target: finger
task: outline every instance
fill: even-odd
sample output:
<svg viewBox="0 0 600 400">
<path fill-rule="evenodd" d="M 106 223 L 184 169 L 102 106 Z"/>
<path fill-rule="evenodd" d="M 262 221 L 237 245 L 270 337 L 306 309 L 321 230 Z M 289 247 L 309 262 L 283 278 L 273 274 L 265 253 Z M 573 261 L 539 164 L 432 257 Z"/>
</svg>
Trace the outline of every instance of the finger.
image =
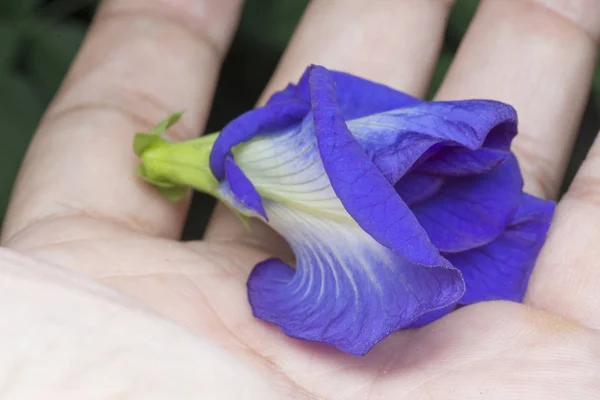
<svg viewBox="0 0 600 400">
<path fill-rule="evenodd" d="M 554 197 L 560 185 L 565 166 L 587 98 L 596 56 L 596 42 L 600 33 L 600 3 L 581 0 L 566 2 L 558 1 L 516 1 L 506 2 L 486 0 L 482 3 L 443 85 L 439 94 L 440 98 L 484 97 L 505 101 L 515 106 L 519 115 L 519 132 L 514 146 L 525 176 L 527 191 L 546 197 Z M 582 220 L 577 220 L 563 203 L 559 208 L 547 243 L 534 271 L 526 302 L 572 317 L 582 311 L 575 305 L 591 294 L 581 290 L 584 285 L 591 285 L 590 269 L 583 266 L 583 250 L 585 241 L 576 243 L 567 240 L 577 232 L 571 230 L 576 226 L 581 226 L 580 231 L 586 230 Z"/>
<path fill-rule="evenodd" d="M 445 22 L 450 8 L 450 1 L 425 1 L 357 0 L 349 1 L 313 0 L 306 11 L 283 58 L 262 97 L 262 102 L 274 91 L 282 88 L 289 82 L 297 80 L 308 65 L 314 63 L 351 73 L 386 84 L 417 96 L 424 95 L 442 43 Z M 245 230 L 229 210 L 219 205 L 214 213 L 206 233 L 206 239 L 215 240 L 245 237 Z"/>
<path fill-rule="evenodd" d="M 174 205 L 160 196 L 154 189 L 140 181 L 135 174 L 137 162 L 132 150 L 132 140 L 134 132 L 145 131 L 174 111 L 188 110 L 171 135 L 176 139 L 197 135 L 202 128 L 210 103 L 221 60 L 235 28 L 241 1 L 181 0 L 175 2 L 164 0 L 105 0 L 70 72 L 44 118 L 24 161 L 4 228 L 4 239 L 8 240 L 17 232 L 38 222 L 75 215 L 110 221 L 144 233 L 174 237 L 179 234 L 186 211 L 186 205 Z"/>
<path fill-rule="evenodd" d="M 595 61 L 597 41 L 600 34 L 600 2 L 584 0 L 563 1 L 559 0 L 505 1 L 485 0 L 481 4 L 444 82 L 438 94 L 439 99 L 488 98 L 503 101 L 515 106 L 519 116 L 519 132 L 514 143 L 514 148 L 524 173 L 527 192 L 550 198 L 555 197 L 559 188 L 577 130 L 587 99 Z"/>
<path fill-rule="evenodd" d="M 536 307 L 548 310 L 573 319 L 590 327 L 600 329 L 600 297 L 598 293 L 600 286 L 600 248 L 597 243 L 600 236 L 600 138 L 596 141 L 566 194 L 558 205 L 549 238 L 539 259 L 528 290 L 527 301 Z"/>
</svg>

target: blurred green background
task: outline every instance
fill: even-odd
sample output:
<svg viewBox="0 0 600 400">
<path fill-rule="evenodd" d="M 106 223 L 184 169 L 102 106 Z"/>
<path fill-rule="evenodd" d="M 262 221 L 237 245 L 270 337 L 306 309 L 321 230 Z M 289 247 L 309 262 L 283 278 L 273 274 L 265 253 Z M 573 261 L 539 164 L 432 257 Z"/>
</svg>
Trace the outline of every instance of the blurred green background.
<svg viewBox="0 0 600 400">
<path fill-rule="evenodd" d="M 55 92 L 80 44 L 97 4 L 97 0 L 0 0 L 0 122 L 2 139 L 0 147 L 0 220 L 4 213 L 12 184 L 27 145 L 43 111 Z M 272 72 L 306 5 L 309 0 L 247 0 L 239 29 L 224 64 L 207 129 L 213 131 L 218 130 L 231 119 L 253 106 Z M 438 87 L 477 6 L 479 0 L 457 0 L 449 21 L 443 50 L 429 94 Z M 564 186 L 569 182 L 598 131 L 600 111 L 600 70 L 596 75 L 592 92 Z M 200 235 L 213 203 L 211 199 L 198 194 L 194 199 L 185 236 L 189 238 Z"/>
</svg>

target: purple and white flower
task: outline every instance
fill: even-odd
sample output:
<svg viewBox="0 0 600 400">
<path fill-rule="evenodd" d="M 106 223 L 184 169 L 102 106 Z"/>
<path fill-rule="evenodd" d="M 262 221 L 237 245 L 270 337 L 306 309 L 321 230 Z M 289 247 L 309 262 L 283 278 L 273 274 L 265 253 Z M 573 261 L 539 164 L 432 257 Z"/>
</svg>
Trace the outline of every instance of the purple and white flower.
<svg viewBox="0 0 600 400">
<path fill-rule="evenodd" d="M 522 301 L 533 266 L 545 239 L 555 204 L 523 193 L 523 183 L 517 160 L 510 150 L 511 141 L 517 133 L 517 114 L 511 106 L 497 101 L 483 100 L 428 102 L 355 76 L 311 65 L 298 82 L 273 95 L 265 106 L 249 111 L 228 124 L 218 136 L 206 141 L 208 148 L 195 162 L 204 165 L 203 173 L 212 172 L 209 186 L 176 174 L 160 173 L 143 156 L 145 146 L 135 148 L 145 162 L 140 174 L 164 189 L 188 186 L 214 194 L 242 215 L 261 218 L 286 239 L 296 255 L 295 266 L 273 257 L 255 266 L 248 280 L 248 297 L 255 316 L 278 326 L 289 336 L 328 344 L 354 355 L 363 355 L 392 332 L 432 322 L 460 306 L 491 300 Z"/>
</svg>

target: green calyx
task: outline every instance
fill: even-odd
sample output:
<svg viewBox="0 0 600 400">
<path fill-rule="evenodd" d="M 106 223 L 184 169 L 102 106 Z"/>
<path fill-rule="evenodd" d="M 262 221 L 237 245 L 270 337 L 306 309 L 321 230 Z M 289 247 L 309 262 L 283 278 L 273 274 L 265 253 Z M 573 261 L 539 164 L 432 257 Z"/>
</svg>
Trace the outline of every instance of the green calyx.
<svg viewBox="0 0 600 400">
<path fill-rule="evenodd" d="M 181 118 L 182 113 L 175 113 L 159 123 L 149 132 L 135 134 L 133 146 L 135 154 L 142 160 L 137 170 L 138 175 L 146 181 L 152 184 L 166 197 L 173 201 L 177 201 L 184 197 L 189 188 L 210 194 L 216 197 L 219 183 L 211 172 L 209 165 L 209 156 L 218 133 L 211 134 L 198 138 L 176 143 L 167 141 L 160 136 Z"/>
</svg>

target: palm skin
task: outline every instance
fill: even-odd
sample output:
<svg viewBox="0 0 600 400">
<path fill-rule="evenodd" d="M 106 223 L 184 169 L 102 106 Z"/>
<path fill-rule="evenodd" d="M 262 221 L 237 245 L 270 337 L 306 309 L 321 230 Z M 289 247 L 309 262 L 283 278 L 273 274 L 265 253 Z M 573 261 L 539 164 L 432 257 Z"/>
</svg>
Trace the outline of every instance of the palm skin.
<svg viewBox="0 0 600 400">
<path fill-rule="evenodd" d="M 245 280 L 254 263 L 267 257 L 264 251 L 248 244 L 207 242 L 185 243 L 137 234 L 108 222 L 82 218 L 73 218 L 43 223 L 16 237 L 11 245 L 22 252 L 55 264 L 79 270 L 98 281 L 139 299 L 196 334 L 231 352 L 238 361 L 261 373 L 262 378 L 281 391 L 281 398 L 352 399 L 461 399 L 475 398 L 496 399 L 593 399 L 600 395 L 600 334 L 574 322 L 525 305 L 506 302 L 489 302 L 466 307 L 426 327 L 395 333 L 363 357 L 352 357 L 326 346 L 287 338 L 275 327 L 252 317 L 246 298 Z M 80 232 L 95 232 L 94 237 L 86 237 Z"/>
<path fill-rule="evenodd" d="M 234 31 L 240 0 L 105 0 L 86 42 L 55 101 L 42 122 L 25 161 L 3 229 L 2 245 L 36 259 L 74 271 L 133 297 L 196 335 L 197 340 L 226 351 L 219 356 L 207 355 L 206 363 L 250 370 L 282 399 L 589 399 L 600 398 L 600 269 L 598 265 L 600 228 L 598 145 L 592 149 L 568 194 L 559 204 L 552 228 L 533 275 L 525 304 L 490 302 L 462 308 L 426 327 L 392 334 L 364 357 L 351 357 L 329 347 L 287 338 L 275 327 L 251 317 L 244 284 L 252 267 L 282 246 L 273 244 L 273 236 L 247 235 L 231 215 L 218 209 L 203 242 L 182 243 L 178 239 L 186 212 L 184 204 L 174 206 L 133 175 L 137 162 L 130 148 L 134 131 L 145 131 L 173 111 L 188 110 L 172 139 L 189 138 L 202 130 L 219 64 Z M 441 99 L 492 98 L 513 104 L 519 113 L 520 131 L 514 146 L 525 176 L 527 190 L 534 194 L 555 197 L 589 90 L 600 30 L 600 4 L 587 0 L 563 1 L 537 0 L 507 2 L 484 0 L 437 96 Z M 416 95 L 423 95 L 440 48 L 451 1 L 313 0 L 265 94 L 295 80 L 308 63 L 318 63 L 381 82 Z M 214 387 L 212 398 L 223 398 L 229 382 Z M 245 398 L 267 398 L 248 389 Z"/>
</svg>

